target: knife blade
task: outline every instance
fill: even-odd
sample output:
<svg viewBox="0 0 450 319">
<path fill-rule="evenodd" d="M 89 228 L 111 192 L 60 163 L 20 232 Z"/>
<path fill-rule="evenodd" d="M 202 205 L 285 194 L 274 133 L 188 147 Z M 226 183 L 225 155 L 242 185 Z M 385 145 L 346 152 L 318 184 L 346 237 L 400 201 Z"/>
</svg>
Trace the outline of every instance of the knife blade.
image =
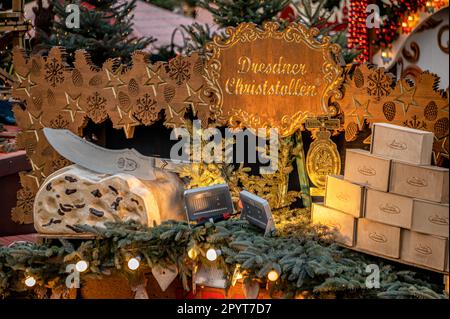
<svg viewBox="0 0 450 319">
<path fill-rule="evenodd" d="M 43 131 L 45 136 L 52 147 L 63 157 L 72 162 L 90 170 L 100 173 L 109 174 L 124 173 L 129 174 L 144 180 L 153 180 L 156 178 L 154 170 L 154 166 L 175 171 L 176 165 L 189 164 L 189 162 L 174 161 L 167 159 L 157 158 L 143 155 L 134 149 L 125 149 L 113 150 L 102 147 L 88 141 L 80 137 L 66 129 L 60 129 L 44 128 Z"/>
</svg>

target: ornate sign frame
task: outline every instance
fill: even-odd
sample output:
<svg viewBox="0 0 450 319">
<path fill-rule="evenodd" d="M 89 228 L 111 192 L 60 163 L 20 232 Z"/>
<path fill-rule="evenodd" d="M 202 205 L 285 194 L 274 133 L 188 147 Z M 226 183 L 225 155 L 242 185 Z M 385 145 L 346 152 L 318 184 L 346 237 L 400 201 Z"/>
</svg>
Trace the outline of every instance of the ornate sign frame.
<svg viewBox="0 0 450 319">
<path fill-rule="evenodd" d="M 284 137 L 292 134 L 303 126 L 306 117 L 328 114 L 328 100 L 332 97 L 338 99 L 342 97 L 342 92 L 339 90 L 343 81 L 341 62 L 341 48 L 336 44 L 331 43 L 331 38 L 326 36 L 317 41 L 319 30 L 315 28 L 309 29 L 300 24 L 293 23 L 282 29 L 279 23 L 273 22 L 265 22 L 261 28 L 252 23 L 243 23 L 235 28 L 230 27 L 225 30 L 226 37 L 215 36 L 212 42 L 206 44 L 206 50 L 209 54 L 207 64 L 207 70 L 205 77 L 212 93 L 216 96 L 216 104 L 211 107 L 217 111 L 217 120 L 224 122 L 228 125 L 234 127 L 240 126 L 254 129 L 266 127 L 279 128 L 279 134 Z M 224 91 L 219 82 L 221 76 L 223 72 L 222 63 L 229 49 L 244 44 L 273 39 L 280 40 L 295 49 L 304 44 L 315 53 L 317 57 L 322 58 L 323 62 L 320 68 L 323 75 L 323 80 L 326 84 L 325 90 L 317 95 L 317 105 L 310 103 L 294 113 L 278 112 L 276 117 L 267 117 L 263 110 L 269 106 L 262 106 L 263 109 L 256 110 L 250 105 L 241 105 L 235 109 L 224 101 Z M 316 107 L 320 107 L 320 115 L 316 111 Z"/>
</svg>

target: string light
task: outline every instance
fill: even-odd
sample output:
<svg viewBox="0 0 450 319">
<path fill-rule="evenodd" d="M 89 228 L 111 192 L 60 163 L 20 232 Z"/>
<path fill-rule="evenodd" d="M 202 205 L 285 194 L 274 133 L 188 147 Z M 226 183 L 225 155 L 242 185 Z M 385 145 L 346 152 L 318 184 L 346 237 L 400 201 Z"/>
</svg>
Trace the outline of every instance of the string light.
<svg viewBox="0 0 450 319">
<path fill-rule="evenodd" d="M 358 57 L 357 60 L 361 62 L 365 62 L 368 61 L 369 56 L 368 35 L 366 23 L 367 15 L 366 9 L 368 4 L 367 0 L 350 0 L 349 21 L 349 29 L 348 48 L 356 48 L 362 52 Z"/>
<path fill-rule="evenodd" d="M 412 31 L 416 27 L 419 22 L 419 17 L 418 12 L 422 10 L 431 13 L 445 6 L 448 6 L 449 0 L 418 0 L 414 1 L 406 0 L 398 0 L 390 6 L 389 14 L 388 14 L 380 28 L 375 28 L 376 37 L 373 38 L 372 44 L 379 46 L 382 48 L 391 48 L 391 43 L 396 40 L 400 32 L 406 34 Z"/>
<path fill-rule="evenodd" d="M 36 280 L 33 276 L 30 276 L 26 277 L 26 278 L 24 282 L 27 287 L 32 287 L 36 285 Z"/>
<path fill-rule="evenodd" d="M 274 282 L 274 281 L 278 280 L 279 276 L 279 273 L 275 270 L 271 270 L 268 274 L 267 276 L 268 280 Z"/>
<path fill-rule="evenodd" d="M 81 260 L 76 263 L 75 267 L 78 272 L 83 272 L 87 270 L 88 268 L 88 264 L 85 260 Z"/>
<path fill-rule="evenodd" d="M 140 266 L 140 258 L 138 257 L 134 257 L 129 259 L 127 265 L 130 270 L 137 270 Z"/>
<path fill-rule="evenodd" d="M 232 278 L 232 282 L 231 283 L 234 287 L 238 280 L 241 280 L 243 277 L 242 273 L 240 271 L 240 266 L 241 265 L 237 264 L 234 271 Z"/>
<path fill-rule="evenodd" d="M 193 260 L 197 258 L 198 254 L 198 250 L 194 247 L 193 247 L 188 250 L 188 257 Z"/>
<path fill-rule="evenodd" d="M 382 49 L 381 55 L 383 63 L 385 64 L 389 63 L 392 59 L 390 50 L 386 49 Z"/>
<path fill-rule="evenodd" d="M 206 254 L 206 258 L 210 261 L 215 261 L 217 258 L 221 253 L 221 252 L 222 251 L 211 248 L 207 250 Z"/>
</svg>

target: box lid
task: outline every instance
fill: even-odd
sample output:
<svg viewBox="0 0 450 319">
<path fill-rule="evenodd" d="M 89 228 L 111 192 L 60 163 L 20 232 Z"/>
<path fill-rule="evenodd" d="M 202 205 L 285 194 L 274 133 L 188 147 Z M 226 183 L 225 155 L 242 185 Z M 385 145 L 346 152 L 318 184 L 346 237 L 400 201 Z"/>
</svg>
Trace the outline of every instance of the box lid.
<svg viewBox="0 0 450 319">
<path fill-rule="evenodd" d="M 25 151 L 21 150 L 22 151 L 18 151 L 9 153 L 0 153 L 0 177 L 11 175 L 17 173 L 21 171 L 26 171 L 31 169 L 31 166 L 27 158 Z"/>
<path fill-rule="evenodd" d="M 433 133 L 428 131 L 415 129 L 413 128 L 402 126 L 386 123 L 374 123 L 373 126 L 372 131 L 374 130 L 375 126 L 384 127 L 395 130 L 399 130 L 404 131 L 411 133 L 423 135 L 434 135 Z"/>
<path fill-rule="evenodd" d="M 347 154 L 348 153 L 351 153 L 363 156 L 367 156 L 373 158 L 386 161 L 391 161 L 391 158 L 377 154 L 374 154 L 372 153 L 368 150 L 360 149 L 356 149 L 356 148 L 354 149 L 346 149 Z"/>
<path fill-rule="evenodd" d="M 445 172 L 449 172 L 449 169 L 447 168 L 431 165 L 419 165 L 407 162 L 396 160 L 392 160 L 394 166 L 395 165 L 399 165 L 397 164 L 404 165 L 415 167 L 422 169 L 426 169 L 431 170 Z"/>
</svg>

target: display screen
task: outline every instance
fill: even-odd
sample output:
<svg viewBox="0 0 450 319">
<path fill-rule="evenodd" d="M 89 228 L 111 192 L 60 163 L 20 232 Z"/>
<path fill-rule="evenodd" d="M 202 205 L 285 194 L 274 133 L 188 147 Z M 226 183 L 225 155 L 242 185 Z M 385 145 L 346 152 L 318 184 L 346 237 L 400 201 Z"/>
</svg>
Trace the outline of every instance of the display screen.
<svg viewBox="0 0 450 319">
<path fill-rule="evenodd" d="M 198 221 L 202 219 L 207 219 L 234 213 L 233 212 L 233 206 L 230 192 L 226 184 L 220 184 L 211 186 L 192 189 L 185 191 L 185 201 L 186 209 L 189 220 Z"/>
</svg>

